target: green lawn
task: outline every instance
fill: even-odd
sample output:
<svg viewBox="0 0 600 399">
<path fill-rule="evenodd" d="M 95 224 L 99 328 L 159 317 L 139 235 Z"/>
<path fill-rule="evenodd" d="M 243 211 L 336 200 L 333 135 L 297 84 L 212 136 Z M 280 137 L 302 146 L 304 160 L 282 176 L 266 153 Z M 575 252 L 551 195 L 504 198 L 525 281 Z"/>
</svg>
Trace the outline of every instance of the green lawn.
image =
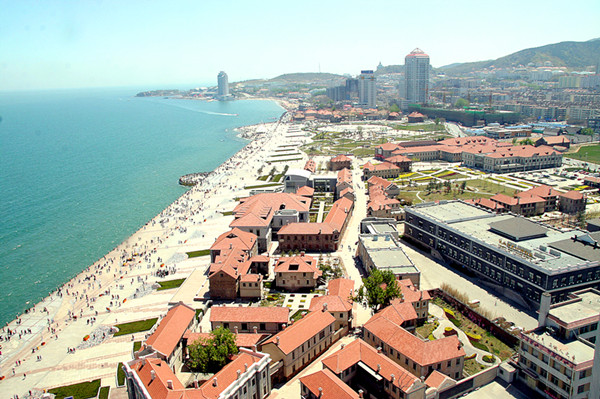
<svg viewBox="0 0 600 399">
<path fill-rule="evenodd" d="M 120 330 L 114 334 L 115 337 L 118 336 L 130 334 L 138 332 L 146 331 L 151 329 L 157 321 L 157 318 L 148 319 L 132 322 L 115 325 Z"/>
<path fill-rule="evenodd" d="M 221 212 L 223 216 L 229 216 L 233 215 L 234 212 L 232 211 L 224 211 L 226 212 Z"/>
<path fill-rule="evenodd" d="M 133 344 L 133 351 L 136 352 L 141 348 L 141 346 L 142 342 L 140 341 L 135 341 Z"/>
<path fill-rule="evenodd" d="M 464 373 L 468 375 L 473 375 L 481 371 L 486 369 L 488 366 L 483 365 L 479 363 L 473 358 L 474 359 L 466 359 L 464 362 Z"/>
<path fill-rule="evenodd" d="M 576 159 L 586 162 L 596 163 L 600 163 L 600 144 L 593 145 L 585 146 L 580 147 L 576 153 L 572 153 L 564 154 L 565 157 Z"/>
<path fill-rule="evenodd" d="M 205 250 L 201 250 L 188 252 L 185 253 L 188 255 L 188 258 L 193 258 L 198 257 L 205 256 L 210 254 L 210 249 L 203 249 Z"/>
<path fill-rule="evenodd" d="M 62 399 L 66 397 L 73 396 L 74 399 L 86 399 L 96 397 L 100 388 L 101 380 L 97 379 L 92 381 L 75 384 L 51 389 L 48 392 L 56 395 L 56 399 Z"/>
<path fill-rule="evenodd" d="M 101 388 L 100 387 L 100 391 L 98 395 L 98 399 L 108 399 L 109 395 L 110 388 L 109 386 L 105 386 Z"/>
<path fill-rule="evenodd" d="M 294 159 L 290 159 L 272 160 L 268 162 L 270 163 L 287 162 L 297 161 L 298 160 L 302 160 L 302 158 L 292 158 Z"/>
<path fill-rule="evenodd" d="M 123 386 L 125 383 L 125 373 L 123 369 L 123 364 L 124 363 L 120 362 L 117 367 L 117 382 L 118 386 Z"/>
<path fill-rule="evenodd" d="M 416 328 L 416 332 L 420 334 L 423 338 L 428 338 L 431 333 L 439 326 L 439 322 L 435 321 L 437 322 L 430 323 L 426 323 Z"/>
<path fill-rule="evenodd" d="M 426 132 L 445 131 L 445 126 L 442 124 L 437 125 L 435 124 L 430 124 L 408 125 L 402 125 L 398 124 L 393 126 L 394 129 L 399 130 L 417 131 L 421 131 L 421 130 Z"/>
<path fill-rule="evenodd" d="M 181 279 L 177 279 L 158 282 L 160 286 L 157 290 L 158 291 L 171 289 L 180 287 L 183 283 L 185 280 L 185 278 Z"/>
<path fill-rule="evenodd" d="M 271 187 L 276 186 L 280 186 L 280 184 L 278 183 L 271 183 L 267 184 L 261 185 L 245 186 L 244 189 L 254 189 Z"/>
</svg>

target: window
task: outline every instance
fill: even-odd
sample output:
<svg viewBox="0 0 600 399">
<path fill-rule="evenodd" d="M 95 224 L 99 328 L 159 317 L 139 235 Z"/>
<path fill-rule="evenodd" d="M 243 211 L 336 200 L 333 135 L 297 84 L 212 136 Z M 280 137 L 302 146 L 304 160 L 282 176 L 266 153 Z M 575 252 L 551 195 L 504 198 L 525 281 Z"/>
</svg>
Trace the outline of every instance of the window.
<svg viewBox="0 0 600 399">
<path fill-rule="evenodd" d="M 241 328 L 243 330 L 248 330 L 248 324 L 246 323 L 242 323 Z"/>
<path fill-rule="evenodd" d="M 264 323 L 260 323 L 260 330 L 266 330 L 266 324 Z"/>
<path fill-rule="evenodd" d="M 229 329 L 229 323 L 223 323 L 223 327 L 227 329 Z"/>
</svg>

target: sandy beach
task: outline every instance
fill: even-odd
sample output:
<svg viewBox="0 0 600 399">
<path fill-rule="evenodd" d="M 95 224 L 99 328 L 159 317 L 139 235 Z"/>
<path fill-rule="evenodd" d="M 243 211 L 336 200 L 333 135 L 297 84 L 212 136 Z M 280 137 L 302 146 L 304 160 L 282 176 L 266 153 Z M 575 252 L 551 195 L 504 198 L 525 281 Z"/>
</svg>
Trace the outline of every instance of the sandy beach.
<svg viewBox="0 0 600 399">
<path fill-rule="evenodd" d="M 110 328 L 119 323 L 165 316 L 168 302 L 176 290 L 155 291 L 157 281 L 185 278 L 198 267 L 208 267 L 208 256 L 188 259 L 185 252 L 209 248 L 217 236 L 227 230 L 234 217 L 221 214 L 235 207 L 235 198 L 247 196 L 250 192 L 243 186 L 259 184 L 257 171 L 266 164 L 267 157 L 276 147 L 289 141 L 285 136 L 289 124 L 274 122 L 240 128 L 241 136 L 253 140 L 215 170 L 201 183 L 189 190 L 117 247 L 0 330 L 1 341 L 0 368 L 0 398 L 39 397 L 43 389 L 100 378 L 103 386 L 115 387 L 117 364 L 132 358 L 132 340 L 142 340 L 147 333 L 113 337 Z M 269 167 L 275 166 L 282 170 L 283 164 L 275 164 Z"/>
</svg>

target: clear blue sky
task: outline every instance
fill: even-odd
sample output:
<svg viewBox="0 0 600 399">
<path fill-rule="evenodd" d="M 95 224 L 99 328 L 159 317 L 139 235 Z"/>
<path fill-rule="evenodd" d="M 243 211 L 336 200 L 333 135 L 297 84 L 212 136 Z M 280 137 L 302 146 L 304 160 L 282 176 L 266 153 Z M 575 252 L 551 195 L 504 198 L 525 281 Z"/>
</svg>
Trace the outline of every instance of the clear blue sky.
<svg viewBox="0 0 600 399">
<path fill-rule="evenodd" d="M 460 1 L 437 0 L 421 1 L 332 1 L 328 0 L 274 1 L 201 0 L 173 1 L 0 0 L 0 90 L 117 86 L 138 86 L 150 89 L 178 85 L 180 89 L 202 84 L 216 84 L 216 74 L 224 69 L 232 81 L 254 78 L 268 78 L 290 72 L 314 72 L 320 69 L 324 72 L 357 74 L 362 69 L 375 68 L 380 61 L 385 65 L 404 63 L 404 56 L 417 46 L 429 54 L 433 66 L 497 58 L 525 48 L 569 40 L 584 41 L 600 36 L 600 0 L 585 0 L 570 2 L 550 0 Z"/>
</svg>

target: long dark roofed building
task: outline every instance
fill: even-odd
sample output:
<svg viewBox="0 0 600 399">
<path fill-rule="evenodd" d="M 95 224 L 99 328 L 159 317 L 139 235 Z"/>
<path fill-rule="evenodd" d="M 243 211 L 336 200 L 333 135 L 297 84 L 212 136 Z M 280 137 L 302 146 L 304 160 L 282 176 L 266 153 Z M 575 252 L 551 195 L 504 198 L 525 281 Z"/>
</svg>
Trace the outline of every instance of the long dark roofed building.
<svg viewBox="0 0 600 399">
<path fill-rule="evenodd" d="M 538 308 L 542 292 L 550 292 L 553 303 L 565 300 L 570 292 L 588 288 L 600 288 L 600 232 L 590 233 L 578 230 L 562 231 L 510 214 L 498 214 L 461 201 L 443 201 L 439 203 L 428 203 L 406 208 L 405 236 L 431 249 L 449 263 L 460 266 L 477 275 L 483 283 L 514 299 L 522 299 L 525 304 Z"/>
</svg>

